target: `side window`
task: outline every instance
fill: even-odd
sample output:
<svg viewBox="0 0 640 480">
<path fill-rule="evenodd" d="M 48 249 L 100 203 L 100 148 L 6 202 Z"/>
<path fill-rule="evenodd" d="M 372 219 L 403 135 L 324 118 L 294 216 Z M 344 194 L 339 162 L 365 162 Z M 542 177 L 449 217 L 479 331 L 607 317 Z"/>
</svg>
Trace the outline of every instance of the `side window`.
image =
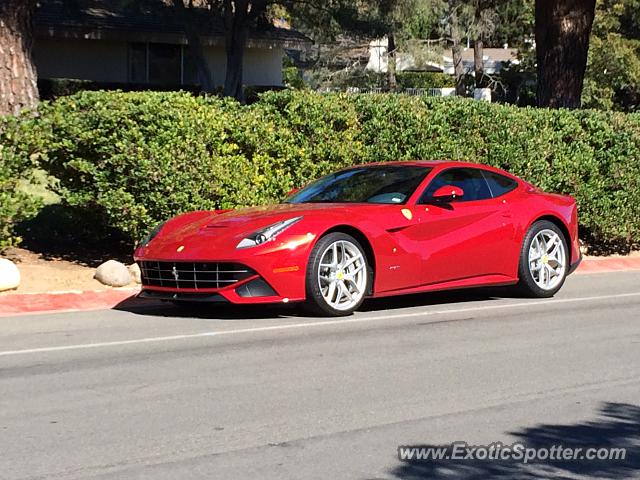
<svg viewBox="0 0 640 480">
<path fill-rule="evenodd" d="M 492 198 L 491 191 L 482 173 L 479 169 L 469 168 L 453 168 L 440 173 L 429 185 L 421 197 L 419 203 L 428 203 L 434 194 L 439 188 L 449 185 L 461 188 L 464 192 L 464 196 L 456 201 L 463 202 L 483 200 Z"/>
<path fill-rule="evenodd" d="M 495 198 L 499 197 L 508 193 L 515 189 L 518 185 L 516 181 L 512 179 L 496 173 L 487 171 L 483 171 L 483 173 L 493 196 Z"/>
</svg>

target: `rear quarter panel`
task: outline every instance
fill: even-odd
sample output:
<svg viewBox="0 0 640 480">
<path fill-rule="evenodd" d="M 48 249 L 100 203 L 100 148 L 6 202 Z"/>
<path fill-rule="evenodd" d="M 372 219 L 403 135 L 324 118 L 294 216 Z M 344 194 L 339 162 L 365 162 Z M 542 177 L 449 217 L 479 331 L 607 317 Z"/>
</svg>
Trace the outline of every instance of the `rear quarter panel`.
<svg viewBox="0 0 640 480">
<path fill-rule="evenodd" d="M 579 260 L 580 256 L 578 233 L 578 215 L 576 201 L 571 196 L 545 193 L 535 189 L 531 189 L 522 192 L 512 201 L 516 234 L 521 246 L 527 232 L 535 222 L 541 219 L 547 219 L 560 225 L 567 238 L 571 256 L 571 265 Z M 517 270 L 517 263 L 514 268 Z"/>
</svg>

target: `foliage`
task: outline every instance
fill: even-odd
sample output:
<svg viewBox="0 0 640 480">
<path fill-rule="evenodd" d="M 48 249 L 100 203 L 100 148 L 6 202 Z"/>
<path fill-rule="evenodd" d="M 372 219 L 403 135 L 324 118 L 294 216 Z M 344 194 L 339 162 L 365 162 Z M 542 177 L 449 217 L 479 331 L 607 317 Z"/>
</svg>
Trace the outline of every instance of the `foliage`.
<svg viewBox="0 0 640 480">
<path fill-rule="evenodd" d="M 640 96 L 640 42 L 637 38 L 640 31 L 640 2 L 636 0 L 599 0 L 597 4 L 596 16 L 589 54 L 589 59 L 583 95 L 583 105 L 594 108 L 630 111 L 639 109 L 638 96 Z"/>
<path fill-rule="evenodd" d="M 19 120 L 13 117 L 1 117 L 0 122 L 0 251 L 19 244 L 21 240 L 14 228 L 17 222 L 35 215 L 41 203 L 40 199 L 25 192 L 20 189 L 20 183 L 29 180 L 38 155 L 27 147 L 37 140 L 33 135 L 36 131 L 32 128 L 33 120 L 25 118 Z"/>
<path fill-rule="evenodd" d="M 517 0 L 515 1 L 496 1 L 494 9 L 496 16 L 499 20 L 496 24 L 495 29 L 489 39 L 489 43 L 493 46 L 498 47 L 502 47 L 505 43 L 512 47 L 521 48 L 526 47 L 528 42 L 534 37 L 534 26 L 535 22 L 534 13 L 534 0 Z"/>
<path fill-rule="evenodd" d="M 59 192 L 69 204 L 92 209 L 104 226 L 115 227 L 134 241 L 158 221 L 188 210 L 238 207 L 279 201 L 293 187 L 300 186 L 321 175 L 344 166 L 369 162 L 420 158 L 429 159 L 448 158 L 475 161 L 504 168 L 547 190 L 571 194 L 579 203 L 582 232 L 601 242 L 632 244 L 640 238 L 640 114 L 519 108 L 458 99 L 419 98 L 400 95 L 352 95 L 286 91 L 263 94 L 258 102 L 246 107 L 231 101 L 173 93 L 120 93 L 86 92 L 44 105 L 38 122 L 29 122 L 30 138 L 39 138 L 43 166 L 60 181 Z"/>
<path fill-rule="evenodd" d="M 432 72 L 401 72 L 397 74 L 398 84 L 402 89 L 411 88 L 450 88 L 455 87 L 455 79 L 450 75 L 442 73 Z"/>
</svg>

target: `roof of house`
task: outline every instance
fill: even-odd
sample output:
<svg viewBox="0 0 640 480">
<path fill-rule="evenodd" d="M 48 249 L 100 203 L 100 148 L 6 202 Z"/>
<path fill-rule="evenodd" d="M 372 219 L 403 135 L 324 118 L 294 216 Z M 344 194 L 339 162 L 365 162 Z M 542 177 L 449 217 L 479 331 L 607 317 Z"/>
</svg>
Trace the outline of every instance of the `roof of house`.
<svg viewBox="0 0 640 480">
<path fill-rule="evenodd" d="M 509 48 L 483 48 L 483 55 L 485 62 L 505 62 L 517 60 L 518 51 L 517 49 Z M 474 62 L 474 48 L 464 48 L 462 51 L 462 58 L 464 62 Z M 452 62 L 451 53 L 447 51 L 447 60 Z"/>
<path fill-rule="evenodd" d="M 186 37 L 180 17 L 171 6 L 153 2 L 133 2 L 129 8 L 118 8 L 117 3 L 111 0 L 74 0 L 72 9 L 66 0 L 40 0 L 34 19 L 37 35 L 42 36 L 69 38 L 104 39 L 176 43 L 186 43 Z M 309 38 L 296 30 L 279 27 L 262 22 L 259 26 L 250 31 L 248 44 L 276 44 L 291 48 L 312 42 Z M 194 8 L 192 13 L 203 44 L 208 45 L 220 44 L 224 42 L 225 29 L 223 19 L 202 8 Z"/>
</svg>

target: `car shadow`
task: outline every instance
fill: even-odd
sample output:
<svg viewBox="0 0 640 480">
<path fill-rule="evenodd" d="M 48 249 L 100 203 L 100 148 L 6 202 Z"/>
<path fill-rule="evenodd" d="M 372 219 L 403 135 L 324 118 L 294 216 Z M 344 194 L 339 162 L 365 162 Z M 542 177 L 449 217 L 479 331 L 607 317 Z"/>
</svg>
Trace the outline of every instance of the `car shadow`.
<svg viewBox="0 0 640 480">
<path fill-rule="evenodd" d="M 223 303 L 197 303 L 176 305 L 165 301 L 144 299 L 132 297 L 121 302 L 112 309 L 127 312 L 138 315 L 162 317 L 216 320 L 241 320 L 264 319 L 274 319 L 295 316 L 295 306 L 291 305 L 235 305 Z"/>
<path fill-rule="evenodd" d="M 449 479 L 472 480 L 496 479 L 503 480 L 519 479 L 526 480 L 545 478 L 584 478 L 603 479 L 636 478 L 640 475 L 640 406 L 620 403 L 603 403 L 596 419 L 568 425 L 556 424 L 543 424 L 508 433 L 527 448 L 551 449 L 555 444 L 564 447 L 578 447 L 584 449 L 609 447 L 626 449 L 625 459 L 609 460 L 538 460 L 527 463 L 521 461 L 489 460 L 399 460 L 400 464 L 389 472 L 393 478 L 404 480 L 428 479 L 433 480 Z M 434 445 L 418 445 L 418 447 L 435 448 L 441 447 Z"/>
<path fill-rule="evenodd" d="M 382 310 L 391 310 L 425 306 L 443 305 L 454 303 L 466 303 L 480 301 L 487 301 L 496 300 L 500 298 L 512 298 L 517 296 L 512 287 L 480 287 L 473 288 L 414 294 L 380 298 L 372 298 L 364 302 L 359 311 L 364 312 L 370 312 Z"/>
<path fill-rule="evenodd" d="M 242 305 L 235 305 L 224 303 L 199 303 L 176 305 L 166 301 L 144 299 L 132 297 L 119 303 L 112 309 L 140 315 L 177 318 L 188 318 L 230 320 L 246 320 L 288 318 L 294 317 L 303 318 L 313 318 L 300 304 Z M 358 311 L 362 313 L 386 310 L 391 311 L 416 307 L 426 307 L 446 304 L 496 300 L 502 298 L 513 296 L 512 290 L 504 288 L 486 288 L 479 288 L 451 291 L 416 294 L 366 300 Z"/>
</svg>

